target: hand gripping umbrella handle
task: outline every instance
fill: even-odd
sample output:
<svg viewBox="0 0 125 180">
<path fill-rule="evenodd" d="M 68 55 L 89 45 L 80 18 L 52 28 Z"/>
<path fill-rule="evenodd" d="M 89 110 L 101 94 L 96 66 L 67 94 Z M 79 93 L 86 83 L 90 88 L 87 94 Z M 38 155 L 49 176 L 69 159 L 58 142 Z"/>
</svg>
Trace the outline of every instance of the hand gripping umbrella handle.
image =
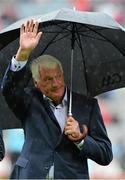
<svg viewBox="0 0 125 180">
<path fill-rule="evenodd" d="M 76 138 L 71 135 L 69 135 L 69 139 L 73 141 L 74 142 L 79 142 L 84 139 L 87 135 L 88 131 L 88 129 L 86 125 L 82 125 L 80 129 L 82 128 L 81 132 L 82 130 L 80 138 Z"/>
</svg>

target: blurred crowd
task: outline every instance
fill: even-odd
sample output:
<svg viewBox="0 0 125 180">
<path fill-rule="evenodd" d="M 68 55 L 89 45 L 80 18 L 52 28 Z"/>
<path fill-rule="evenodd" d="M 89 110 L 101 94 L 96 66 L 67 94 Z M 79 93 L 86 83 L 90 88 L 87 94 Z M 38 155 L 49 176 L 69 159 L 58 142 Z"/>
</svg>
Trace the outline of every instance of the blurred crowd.
<svg viewBox="0 0 125 180">
<path fill-rule="evenodd" d="M 65 7 L 68 8 L 74 8 L 81 11 L 97 11 L 106 13 L 113 17 L 114 19 L 124 27 L 125 25 L 125 0 L 0 0 L 0 30 L 1 30 L 16 21 L 22 18 L 29 16 L 38 14 L 42 14 Z M 105 166 L 100 166 L 93 162 L 94 161 L 89 161 L 90 171 L 91 178 L 110 179 L 121 179 L 125 178 L 125 144 L 124 140 L 125 134 L 125 113 L 124 109 L 125 105 L 124 101 L 125 97 L 125 91 L 123 87 L 122 89 L 109 92 L 101 95 L 96 98 L 98 98 L 105 125 L 106 125 L 108 134 L 112 142 L 113 146 L 113 152 L 114 158 L 112 162 L 109 166 L 103 167 Z M 4 139 L 6 151 L 6 155 L 4 159 L 0 164 L 0 179 L 4 178 L 8 179 L 9 176 L 14 163 L 18 156 L 23 145 L 24 137 L 22 129 L 16 129 L 12 130 L 4 130 Z"/>
<path fill-rule="evenodd" d="M 0 3 L 0 29 L 2 29 L 17 20 L 27 16 L 38 14 L 42 14 L 65 7 L 70 8 L 74 8 L 81 11 L 99 11 L 104 12 L 110 15 L 118 22 L 123 25 L 125 24 L 125 1 L 123 0 L 53 0 L 55 1 L 51 0 L 1 0 Z"/>
</svg>

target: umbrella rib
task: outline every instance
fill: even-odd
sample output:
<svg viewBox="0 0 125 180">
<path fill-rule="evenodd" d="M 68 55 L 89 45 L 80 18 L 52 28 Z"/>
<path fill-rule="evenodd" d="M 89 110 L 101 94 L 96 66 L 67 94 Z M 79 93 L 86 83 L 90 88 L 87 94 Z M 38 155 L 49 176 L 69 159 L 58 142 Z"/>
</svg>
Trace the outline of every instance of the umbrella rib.
<svg viewBox="0 0 125 180">
<path fill-rule="evenodd" d="M 96 38 L 92 36 L 86 34 L 86 33 L 90 32 L 91 29 L 87 29 L 83 31 L 80 31 L 82 27 L 82 24 L 81 27 L 78 28 L 77 26 L 77 31 L 75 32 L 77 32 L 81 35 L 87 37 L 88 37 L 99 40 L 103 41 L 107 41 L 104 39 L 102 39 Z M 98 31 L 103 30 L 108 29 L 106 28 L 98 28 L 95 30 L 100 30 Z M 82 34 L 83 32 L 84 34 Z M 92 30 L 92 32 L 93 32 L 93 31 Z"/>
<path fill-rule="evenodd" d="M 69 26 L 69 23 L 67 26 L 63 28 L 61 27 L 62 28 L 60 32 L 57 32 L 58 34 L 55 35 L 47 45 L 40 54 L 40 55 L 44 53 L 50 44 L 52 44 L 64 38 L 69 36 L 70 34 L 64 36 L 56 40 L 56 39 L 59 35 L 59 34 L 63 32 L 64 29 L 67 29 L 65 28 Z M 53 32 L 49 32 L 52 33 L 53 33 Z M 45 31 L 44 32 L 45 34 Z M 54 40 L 55 40 L 55 41 L 54 42 Z M 54 33 L 55 33 L 55 32 L 54 32 Z"/>
<path fill-rule="evenodd" d="M 59 35 L 57 33 L 51 40 L 50 42 L 49 40 L 49 42 L 45 47 L 40 54 L 41 55 L 44 53 L 49 46 L 51 43 L 52 45 L 53 40 Z"/>
<path fill-rule="evenodd" d="M 58 39 L 54 39 L 56 40 L 51 43 L 56 43 L 56 42 L 69 36 L 71 35 L 69 34 L 66 35 Z"/>
<path fill-rule="evenodd" d="M 71 33 L 73 31 L 67 28 L 73 23 L 68 22 L 70 23 L 64 28 L 63 27 L 63 31 L 64 29 Z M 62 27 L 58 24 L 56 25 L 62 29 Z"/>
<path fill-rule="evenodd" d="M 88 37 L 92 39 L 103 41 L 107 42 L 106 41 L 105 39 L 97 38 L 96 38 L 92 36 L 87 35 L 80 33 L 79 33 L 81 36 Z"/>
<path fill-rule="evenodd" d="M 59 34 L 62 33 L 63 30 L 62 28 L 62 32 L 61 30 L 60 33 L 57 34 L 56 34 L 46 46 L 40 54 L 40 55 L 44 53 L 51 43 L 52 45 L 54 41 L 54 43 L 57 42 L 53 40 L 55 40 L 58 35 L 59 37 Z"/>
<path fill-rule="evenodd" d="M 44 30 L 41 32 L 51 34 L 55 33 L 59 33 L 66 34 L 68 32 L 57 31 L 51 32 L 53 31 L 49 32 L 51 31 L 44 31 Z"/>
<path fill-rule="evenodd" d="M 103 35 L 101 33 L 97 32 L 91 28 L 86 25 L 85 25 L 87 28 L 94 32 L 102 37 L 108 42 L 109 42 L 117 49 L 122 53 L 120 54 L 123 54 L 121 50 L 110 40 Z"/>
<path fill-rule="evenodd" d="M 94 38 L 96 37 L 85 34 L 86 33 L 90 32 L 90 29 L 89 29 L 85 31 L 80 31 L 80 30 L 82 27 L 83 26 L 79 27 L 79 30 L 77 26 L 78 31 L 77 31 L 80 35 L 94 39 L 102 41 L 107 41 L 103 38 L 104 39 L 98 38 Z M 102 28 L 97 28 L 99 29 L 95 29 L 98 30 L 102 30 Z M 103 28 L 103 30 L 105 29 L 107 28 Z M 93 32 L 93 31 L 92 30 L 92 32 Z M 83 33 L 84 33 L 84 34 L 83 35 Z"/>
<path fill-rule="evenodd" d="M 70 30 L 66 27 L 69 27 L 70 23 L 65 27 L 64 28 L 62 27 L 58 24 L 57 25 L 58 27 L 62 29 L 63 30 L 61 31 L 66 30 L 70 33 L 68 34 L 67 34 L 64 36 L 58 39 L 57 39 L 54 41 L 52 42 L 54 43 L 60 40 L 69 36 L 70 36 L 71 30 Z M 57 32 L 60 33 L 68 33 L 66 32 Z"/>
<path fill-rule="evenodd" d="M 90 29 L 87 27 L 89 29 L 83 30 L 85 31 L 77 31 L 80 32 L 89 32 L 91 30 L 92 32 L 92 29 Z M 107 29 L 108 28 L 104 28 L 100 27 L 95 30 L 100 30 L 98 31 L 103 30 Z M 78 28 L 77 26 L 77 29 L 79 30 L 81 29 L 83 28 L 83 26 L 82 24 L 80 28 L 79 26 L 79 29 Z M 85 27 L 87 26 L 86 24 Z"/>
<path fill-rule="evenodd" d="M 66 32 L 61 31 L 57 31 L 51 32 L 53 31 L 48 31 L 44 30 L 46 31 L 42 30 L 43 33 L 48 33 L 52 34 L 55 33 L 59 33 L 66 34 L 68 32 L 64 31 Z M 80 33 L 78 34 L 84 35 L 88 37 L 90 37 L 88 35 L 84 34 L 81 33 L 86 33 L 90 31 L 91 30 L 87 30 L 85 31 L 76 31 Z M 63 30 L 67 30 L 70 34 L 71 32 L 71 30 L 64 28 L 63 29 Z M 63 28 L 61 26 L 57 25 L 58 27 Z M 102 29 L 96 29 L 98 30 L 102 30 Z M 107 28 L 104 28 L 103 31 L 105 29 Z M 81 29 L 81 28 L 82 27 L 78 28 Z M 67 25 L 67 27 L 68 27 L 68 26 Z"/>
<path fill-rule="evenodd" d="M 77 33 L 76 34 L 78 38 L 76 40 L 77 43 L 80 48 L 83 59 L 84 69 L 84 73 L 86 82 L 87 82 L 87 74 L 85 70 L 86 68 L 85 60 L 84 62 L 85 57 L 83 53 L 83 49 L 80 37 L 80 35 L 81 34 Z M 88 87 L 87 83 L 86 83 L 87 95 L 89 91 L 88 92 Z M 77 30 L 77 26 L 75 26 L 76 30 Z M 76 32 L 77 32 L 78 31 L 76 31 Z"/>
<path fill-rule="evenodd" d="M 62 25 L 57 24 L 55 25 L 61 29 L 61 31 L 56 31 L 52 32 L 51 30 L 51 32 L 47 31 L 43 31 L 43 33 L 60 33 L 64 34 L 68 32 L 64 31 L 65 30 L 66 30 L 71 33 L 71 30 L 67 28 L 69 27 L 71 23 L 69 21 L 69 24 L 64 27 L 60 26 Z"/>
</svg>

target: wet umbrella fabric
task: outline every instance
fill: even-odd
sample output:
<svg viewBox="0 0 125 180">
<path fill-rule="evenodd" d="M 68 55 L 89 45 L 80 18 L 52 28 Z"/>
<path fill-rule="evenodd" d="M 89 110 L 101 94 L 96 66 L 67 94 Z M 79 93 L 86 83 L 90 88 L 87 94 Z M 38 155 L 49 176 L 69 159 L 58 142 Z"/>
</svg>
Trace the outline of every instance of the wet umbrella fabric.
<svg viewBox="0 0 125 180">
<path fill-rule="evenodd" d="M 18 46 L 19 29 L 22 23 L 25 23 L 27 19 L 33 18 L 40 22 L 39 30 L 43 31 L 43 36 L 38 46 L 34 51 L 31 56 L 31 60 L 38 56 L 42 54 L 49 54 L 57 57 L 62 63 L 65 75 L 65 81 L 69 88 L 71 87 L 71 73 L 72 75 L 72 90 L 77 93 L 84 94 L 90 96 L 95 96 L 104 92 L 114 89 L 120 88 L 125 86 L 125 62 L 124 58 L 125 52 L 125 32 L 124 28 L 107 15 L 102 13 L 86 12 L 80 12 L 69 9 L 63 9 L 44 15 L 40 15 L 23 19 L 17 22 L 6 28 L 0 32 L 0 46 L 1 50 L 0 55 L 1 72 L 3 73 L 4 70 L 12 56 L 16 53 Z M 71 64 L 73 64 L 72 74 L 71 72 Z"/>
</svg>

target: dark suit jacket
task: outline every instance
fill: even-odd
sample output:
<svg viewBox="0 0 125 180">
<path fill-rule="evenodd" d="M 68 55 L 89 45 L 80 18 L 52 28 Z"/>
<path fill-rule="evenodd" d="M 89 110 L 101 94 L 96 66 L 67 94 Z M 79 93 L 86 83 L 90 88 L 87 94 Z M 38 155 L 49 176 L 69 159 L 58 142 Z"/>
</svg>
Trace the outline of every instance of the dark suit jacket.
<svg viewBox="0 0 125 180">
<path fill-rule="evenodd" d="M 0 129 L 0 161 L 4 158 L 5 152 L 4 144 L 2 136 L 2 131 Z"/>
<path fill-rule="evenodd" d="M 43 99 L 42 93 L 34 88 L 25 87 L 25 68 L 18 72 L 13 72 L 9 70 L 4 78 L 3 86 L 2 90 L 8 104 L 15 114 L 20 120 L 24 129 L 25 136 L 25 140 L 23 148 L 21 154 L 16 163 L 12 176 L 12 178 L 31 179 L 44 179 L 49 171 L 50 168 L 54 161 L 54 178 L 59 179 L 67 178 L 74 179 L 85 179 L 89 178 L 87 160 L 88 158 L 102 165 L 107 165 L 111 162 L 112 158 L 112 152 L 111 143 L 107 135 L 106 131 L 99 108 L 98 104 L 96 99 L 92 98 L 88 98 L 84 96 L 73 93 L 73 110 L 72 108 L 73 117 L 78 120 L 80 124 L 86 124 L 89 130 L 88 134 L 84 142 L 84 146 L 82 150 L 79 150 L 74 143 L 69 140 L 63 133 L 62 135 L 61 129 L 53 113 L 50 108 L 47 100 Z"/>
</svg>

